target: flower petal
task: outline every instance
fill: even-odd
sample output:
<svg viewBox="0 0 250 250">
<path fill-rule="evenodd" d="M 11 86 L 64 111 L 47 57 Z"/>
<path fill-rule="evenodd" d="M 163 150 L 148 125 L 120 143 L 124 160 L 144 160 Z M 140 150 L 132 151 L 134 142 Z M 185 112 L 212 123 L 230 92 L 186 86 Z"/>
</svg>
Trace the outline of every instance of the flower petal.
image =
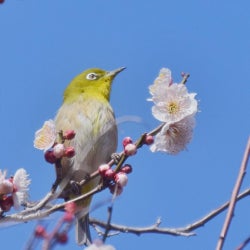
<svg viewBox="0 0 250 250">
<path fill-rule="evenodd" d="M 56 139 L 57 133 L 56 134 L 55 124 L 53 120 L 48 120 L 47 122 L 46 120 L 42 128 L 35 132 L 34 147 L 41 150 L 46 150 L 52 147 Z"/>
<path fill-rule="evenodd" d="M 175 123 L 171 124 L 166 124 L 158 134 L 156 135 L 154 143 L 151 145 L 150 150 L 153 152 L 160 151 L 165 152 L 171 154 L 176 154 L 185 149 L 187 144 L 189 143 L 192 138 L 194 126 L 195 126 L 195 119 L 193 115 L 191 116 L 185 117 L 184 119 Z"/>
<path fill-rule="evenodd" d="M 14 208 L 17 209 L 19 209 L 22 204 L 27 201 L 28 197 L 28 192 L 31 181 L 32 180 L 28 179 L 28 175 L 25 169 L 21 168 L 17 170 L 14 176 L 13 181 L 14 187 L 15 185 L 16 192 L 13 193 Z"/>
<path fill-rule="evenodd" d="M 156 104 L 152 107 L 152 113 L 154 117 L 160 121 L 165 122 L 171 124 L 179 121 L 183 119 L 188 116 L 195 114 L 197 111 L 198 104 L 195 98 L 196 94 L 194 93 L 189 93 L 185 85 L 181 84 L 174 83 L 170 85 L 168 84 L 161 84 L 157 83 L 159 84 L 154 84 L 154 89 L 151 85 L 150 94 L 151 92 L 152 96 L 151 100 Z"/>
</svg>

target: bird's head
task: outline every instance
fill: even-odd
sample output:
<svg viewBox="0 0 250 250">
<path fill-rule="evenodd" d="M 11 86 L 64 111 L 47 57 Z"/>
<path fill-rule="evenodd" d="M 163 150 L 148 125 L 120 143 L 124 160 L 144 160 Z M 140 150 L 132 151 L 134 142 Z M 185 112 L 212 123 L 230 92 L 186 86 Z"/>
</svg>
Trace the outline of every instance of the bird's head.
<svg viewBox="0 0 250 250">
<path fill-rule="evenodd" d="M 117 74 L 125 69 L 125 67 L 122 67 L 115 70 L 110 71 L 106 71 L 101 69 L 95 68 L 88 69 L 81 73 L 73 79 L 66 89 L 65 88 L 64 97 L 64 102 L 71 102 L 75 100 L 77 98 L 82 95 L 86 97 L 86 98 L 90 98 L 105 99 L 109 101 L 110 96 L 111 86 L 113 80 Z"/>
</svg>

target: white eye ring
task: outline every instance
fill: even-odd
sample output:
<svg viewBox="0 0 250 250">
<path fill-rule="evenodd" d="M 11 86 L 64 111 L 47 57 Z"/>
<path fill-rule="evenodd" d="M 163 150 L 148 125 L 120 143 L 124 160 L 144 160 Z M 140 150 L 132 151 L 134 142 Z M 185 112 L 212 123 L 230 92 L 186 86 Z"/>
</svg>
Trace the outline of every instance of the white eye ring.
<svg viewBox="0 0 250 250">
<path fill-rule="evenodd" d="M 89 73 L 88 75 L 87 73 L 86 79 L 90 80 L 94 80 L 97 79 L 97 74 L 95 73 Z"/>
</svg>

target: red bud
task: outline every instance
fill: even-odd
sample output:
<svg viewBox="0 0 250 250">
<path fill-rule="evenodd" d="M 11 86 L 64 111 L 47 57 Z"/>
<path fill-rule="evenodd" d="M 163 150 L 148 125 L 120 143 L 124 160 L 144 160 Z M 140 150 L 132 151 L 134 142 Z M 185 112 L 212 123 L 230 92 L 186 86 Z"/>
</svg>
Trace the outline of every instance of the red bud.
<svg viewBox="0 0 250 250">
<path fill-rule="evenodd" d="M 100 175 L 104 177 L 106 173 L 106 171 L 110 169 L 110 165 L 106 164 L 103 164 L 99 166 L 98 171 Z"/>
<path fill-rule="evenodd" d="M 128 174 L 132 172 L 132 166 L 130 164 L 126 164 L 122 167 L 121 172 Z"/>
<path fill-rule="evenodd" d="M 144 138 L 144 143 L 147 145 L 151 145 L 154 141 L 154 137 L 151 135 L 146 135 L 145 140 Z"/>
<path fill-rule="evenodd" d="M 70 146 L 66 148 L 64 152 L 64 156 L 69 158 L 73 158 L 71 157 L 75 156 L 75 149 L 72 147 Z"/>
<path fill-rule="evenodd" d="M 75 202 L 70 202 L 66 204 L 65 207 L 65 211 L 69 213 L 74 214 L 76 211 L 77 206 Z"/>
<path fill-rule="evenodd" d="M 69 223 L 73 221 L 74 219 L 74 215 L 72 213 L 66 212 L 63 217 L 63 219 L 65 222 L 69 222 Z"/>
<path fill-rule="evenodd" d="M 57 241 L 62 244 L 63 244 L 67 243 L 68 239 L 68 236 L 66 232 L 62 232 L 62 233 L 57 234 Z"/>
<path fill-rule="evenodd" d="M 123 147 L 124 147 L 129 144 L 133 142 L 132 141 L 131 137 L 125 137 L 123 140 L 122 145 L 123 143 Z"/>
<path fill-rule="evenodd" d="M 9 211 L 14 204 L 12 197 L 13 196 L 3 196 L 1 200 L 0 201 L 0 205 L 1 209 L 5 212 Z"/>
<path fill-rule="evenodd" d="M 71 140 L 75 137 L 76 134 L 74 130 L 69 130 L 65 131 L 63 135 L 64 139 Z"/>
<path fill-rule="evenodd" d="M 114 170 L 110 168 L 111 169 L 109 169 L 105 172 L 104 177 L 110 180 L 112 180 L 113 179 L 115 174 Z"/>
<path fill-rule="evenodd" d="M 57 159 L 55 155 L 54 154 L 53 149 L 50 149 L 46 151 L 44 155 L 46 161 L 52 164 L 54 164 L 55 163 Z"/>
<path fill-rule="evenodd" d="M 45 227 L 41 225 L 37 225 L 35 229 L 35 236 L 41 238 L 45 238 L 47 235 Z"/>
</svg>

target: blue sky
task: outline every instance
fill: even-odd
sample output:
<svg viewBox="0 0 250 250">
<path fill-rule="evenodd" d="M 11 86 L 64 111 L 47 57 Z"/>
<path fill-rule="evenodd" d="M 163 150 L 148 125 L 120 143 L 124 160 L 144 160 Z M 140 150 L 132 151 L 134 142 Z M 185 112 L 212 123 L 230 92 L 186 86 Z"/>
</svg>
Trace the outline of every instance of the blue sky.
<svg viewBox="0 0 250 250">
<path fill-rule="evenodd" d="M 178 1 L 161 0 L 147 1 L 95 0 L 55 1 L 6 0 L 0 7 L 1 38 L 0 43 L 0 80 L 1 150 L 0 169 L 8 169 L 8 174 L 13 174 L 18 168 L 23 167 L 28 171 L 32 180 L 30 195 L 32 200 L 38 200 L 48 191 L 54 179 L 54 169 L 44 161 L 42 153 L 33 148 L 34 132 L 41 127 L 44 121 L 55 116 L 57 110 L 61 104 L 63 91 L 72 78 L 86 68 L 97 67 L 109 70 L 124 66 L 128 68 L 116 78 L 113 86 L 111 101 L 117 117 L 128 115 L 141 117 L 142 122 L 138 123 L 133 122 L 121 124 L 119 128 L 120 146 L 123 136 L 139 137 L 141 133 L 151 129 L 159 123 L 151 115 L 151 104 L 145 100 L 149 97 L 148 87 L 153 81 L 162 67 L 171 68 L 175 81 L 181 81 L 180 71 L 189 72 L 191 76 L 188 82 L 189 89 L 198 94 L 200 112 L 197 117 L 197 124 L 193 139 L 187 150 L 175 156 L 158 153 L 152 153 L 145 147 L 134 157 L 129 160 L 135 170 L 129 177 L 129 183 L 122 195 L 115 204 L 113 218 L 113 222 L 134 226 L 147 226 L 154 223 L 159 216 L 162 218 L 162 226 L 171 227 L 184 226 L 197 220 L 229 199 L 238 171 L 249 134 L 250 122 L 250 87 L 250 32 L 249 1 L 227 1 L 203 0 Z M 225 212 L 204 226 L 196 231 L 197 235 L 189 238 L 150 234 L 138 236 L 126 234 L 112 237 L 107 241 L 119 250 L 136 249 L 171 249 L 175 250 L 214 249 L 225 217 Z M 237 204 L 235 214 L 224 249 L 234 249 L 250 234 L 249 225 L 250 221 L 249 202 L 247 198 Z M 36 223 L 30 222 L 24 225 L 4 227 L 0 229 L 1 247 L 12 249 L 20 249 L 25 245 Z M 59 246 L 55 249 L 82 249 L 74 244 L 74 230 L 71 231 L 69 244 L 64 247 Z M 101 218 L 106 219 L 107 210 L 104 205 L 92 214 Z M 107 191 L 95 198 L 94 204 L 110 195 Z M 46 222 L 51 225 L 61 216 L 57 214 L 50 217 Z M 242 189 L 248 187 L 250 176 L 246 174 Z"/>
</svg>

